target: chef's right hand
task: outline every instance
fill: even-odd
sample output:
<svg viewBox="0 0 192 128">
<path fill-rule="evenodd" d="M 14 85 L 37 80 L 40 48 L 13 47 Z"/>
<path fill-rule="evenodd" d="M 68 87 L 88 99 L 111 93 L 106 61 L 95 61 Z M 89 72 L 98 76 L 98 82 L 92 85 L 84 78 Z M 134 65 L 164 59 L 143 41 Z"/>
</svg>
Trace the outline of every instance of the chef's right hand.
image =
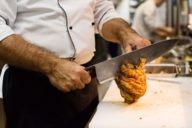
<svg viewBox="0 0 192 128">
<path fill-rule="evenodd" d="M 49 79 L 53 86 L 60 90 L 64 92 L 68 92 L 80 89 L 82 89 L 86 86 L 85 85 L 91 82 L 91 77 L 87 71 L 86 72 L 85 68 L 74 62 L 66 60 L 62 60 L 57 61 L 55 65 L 55 66 L 52 67 L 50 72 L 47 75 Z"/>
</svg>

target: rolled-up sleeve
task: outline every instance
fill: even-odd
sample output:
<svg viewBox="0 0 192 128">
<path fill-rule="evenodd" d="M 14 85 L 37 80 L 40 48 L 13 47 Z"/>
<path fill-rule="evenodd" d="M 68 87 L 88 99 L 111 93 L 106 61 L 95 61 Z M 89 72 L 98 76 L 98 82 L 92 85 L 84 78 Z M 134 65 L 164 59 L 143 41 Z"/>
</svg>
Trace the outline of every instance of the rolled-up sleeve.
<svg viewBox="0 0 192 128">
<path fill-rule="evenodd" d="M 12 27 L 14 23 L 16 18 L 17 10 L 17 0 L 1 0 L 0 3 L 0 41 L 1 41 L 7 37 L 13 34 L 14 34 L 14 32 L 11 27 L 11 25 Z"/>
<path fill-rule="evenodd" d="M 1 16 L 0 18 L 0 41 L 1 41 L 7 37 L 15 33 L 14 32 L 6 23 L 5 21 Z"/>
<path fill-rule="evenodd" d="M 99 32 L 102 36 L 102 32 L 101 32 L 103 24 L 108 21 L 114 18 L 120 18 L 120 16 L 119 16 L 114 8 L 114 6 L 112 2 L 107 0 L 96 0 L 96 4 L 94 13 L 95 17 L 95 23 L 97 32 Z"/>
</svg>

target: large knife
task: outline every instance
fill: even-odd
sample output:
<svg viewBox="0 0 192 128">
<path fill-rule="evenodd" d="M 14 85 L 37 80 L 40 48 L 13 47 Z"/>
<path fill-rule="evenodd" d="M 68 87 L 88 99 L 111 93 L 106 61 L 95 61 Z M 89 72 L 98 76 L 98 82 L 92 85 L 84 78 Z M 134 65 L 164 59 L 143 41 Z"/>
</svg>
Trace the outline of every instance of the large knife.
<svg viewBox="0 0 192 128">
<path fill-rule="evenodd" d="M 132 52 L 121 55 L 116 57 L 109 60 L 104 61 L 91 66 L 85 69 L 90 72 L 91 77 L 96 77 L 99 84 L 102 84 L 110 80 L 112 80 L 114 79 L 116 74 L 119 69 L 120 65 L 121 65 L 126 62 L 134 64 L 138 64 L 140 58 L 146 58 L 146 61 L 149 62 L 161 56 L 170 50 L 179 42 L 185 40 L 181 38 L 173 38 L 175 39 L 171 39 L 160 41 L 148 46 L 141 49 L 136 50 Z"/>
</svg>

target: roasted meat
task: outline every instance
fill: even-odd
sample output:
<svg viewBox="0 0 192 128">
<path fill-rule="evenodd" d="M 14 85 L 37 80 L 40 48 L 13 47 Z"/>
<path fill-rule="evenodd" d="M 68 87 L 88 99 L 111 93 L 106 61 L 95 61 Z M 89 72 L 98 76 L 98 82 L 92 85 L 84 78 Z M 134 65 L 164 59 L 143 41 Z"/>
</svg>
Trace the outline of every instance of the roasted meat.
<svg viewBox="0 0 192 128">
<path fill-rule="evenodd" d="M 130 104 L 136 101 L 142 96 L 145 94 L 147 86 L 146 83 L 146 76 L 145 72 L 144 67 L 146 60 L 147 59 L 142 58 L 141 60 L 140 58 L 140 63 L 138 65 L 134 65 L 129 63 L 123 64 L 120 68 L 120 70 L 117 75 L 116 80 L 117 85 L 120 90 L 121 95 L 124 99 L 125 103 L 126 103 Z"/>
</svg>

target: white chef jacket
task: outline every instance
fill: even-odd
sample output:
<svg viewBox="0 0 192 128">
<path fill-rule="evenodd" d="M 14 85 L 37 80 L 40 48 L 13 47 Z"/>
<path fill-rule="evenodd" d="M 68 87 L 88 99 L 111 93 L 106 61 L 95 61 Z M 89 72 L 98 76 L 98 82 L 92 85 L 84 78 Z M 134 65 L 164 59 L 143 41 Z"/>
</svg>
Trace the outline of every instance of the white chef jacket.
<svg viewBox="0 0 192 128">
<path fill-rule="evenodd" d="M 138 7 L 134 16 L 133 23 L 132 22 L 132 27 L 136 32 L 142 36 L 151 40 L 158 40 L 158 37 L 152 34 L 152 31 L 158 27 L 165 27 L 166 25 L 166 2 L 165 2 L 159 7 L 156 6 L 154 0 L 147 0 Z"/>
<path fill-rule="evenodd" d="M 107 0 L 0 0 L 0 41 L 10 35 L 14 34 L 20 34 L 24 38 L 31 43 L 44 48 L 59 56 L 61 58 L 75 58 L 76 63 L 82 64 L 88 62 L 94 56 L 95 46 L 95 42 L 94 35 L 95 31 L 99 32 L 101 35 L 102 25 L 107 21 L 113 18 L 119 17 L 116 12 L 113 6 L 113 3 Z M 2 77 L 1 75 L 0 83 L 2 83 Z M 2 88 L 0 84 L 0 93 Z M 0 95 L 1 98 L 1 92 Z"/>
</svg>

